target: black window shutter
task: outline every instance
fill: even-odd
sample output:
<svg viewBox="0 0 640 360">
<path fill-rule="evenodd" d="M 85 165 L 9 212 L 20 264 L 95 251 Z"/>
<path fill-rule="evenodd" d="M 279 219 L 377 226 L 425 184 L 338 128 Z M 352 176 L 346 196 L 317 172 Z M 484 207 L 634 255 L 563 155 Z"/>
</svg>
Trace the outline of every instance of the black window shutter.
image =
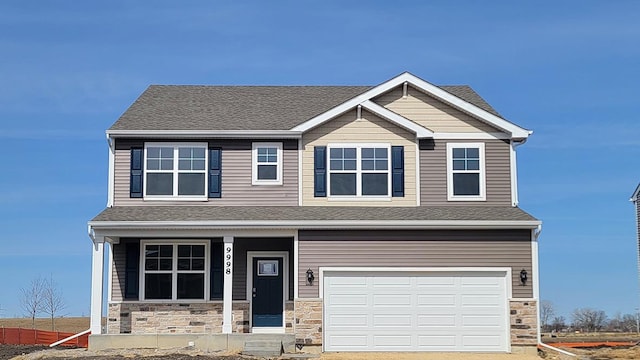
<svg viewBox="0 0 640 360">
<path fill-rule="evenodd" d="M 326 197 L 326 186 L 327 182 L 326 171 L 326 146 L 316 146 L 314 149 L 314 197 Z"/>
<path fill-rule="evenodd" d="M 392 146 L 391 150 L 392 154 L 392 197 L 404 197 L 404 146 Z"/>
<path fill-rule="evenodd" d="M 143 148 L 131 148 L 131 161 L 130 184 L 130 198 L 139 198 L 143 197 Z"/>
<path fill-rule="evenodd" d="M 218 300 L 223 298 L 223 243 L 218 241 L 212 240 L 211 243 L 211 253 L 210 251 L 211 259 L 210 288 L 211 289 L 210 298 L 212 300 Z"/>
<path fill-rule="evenodd" d="M 124 300 L 138 300 L 139 296 L 139 272 L 140 250 L 140 244 L 136 242 L 137 243 L 130 243 L 126 244 L 125 279 L 124 290 Z"/>
<path fill-rule="evenodd" d="M 221 198 L 221 148 L 210 148 L 209 151 L 209 191 L 208 198 Z"/>
</svg>

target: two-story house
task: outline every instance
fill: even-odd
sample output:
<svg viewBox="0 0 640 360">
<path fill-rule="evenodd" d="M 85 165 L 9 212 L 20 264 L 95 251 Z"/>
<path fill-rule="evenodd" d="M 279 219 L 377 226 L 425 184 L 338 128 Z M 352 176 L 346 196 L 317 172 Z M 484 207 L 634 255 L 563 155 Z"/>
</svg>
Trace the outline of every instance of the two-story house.
<svg viewBox="0 0 640 360">
<path fill-rule="evenodd" d="M 287 351 L 295 345 L 303 351 L 534 351 L 538 338 L 538 281 L 537 238 L 542 223 L 518 207 L 516 148 L 527 140 L 531 132 L 505 119 L 468 86 L 436 86 L 406 72 L 376 86 L 150 86 L 107 131 L 109 150 L 108 207 L 88 223 L 93 244 L 91 330 L 90 347 L 140 347 L 193 346 L 214 349 L 235 348 L 239 342 L 262 336 L 281 338 Z M 101 328 L 104 277 L 108 312 L 106 329 Z"/>
</svg>

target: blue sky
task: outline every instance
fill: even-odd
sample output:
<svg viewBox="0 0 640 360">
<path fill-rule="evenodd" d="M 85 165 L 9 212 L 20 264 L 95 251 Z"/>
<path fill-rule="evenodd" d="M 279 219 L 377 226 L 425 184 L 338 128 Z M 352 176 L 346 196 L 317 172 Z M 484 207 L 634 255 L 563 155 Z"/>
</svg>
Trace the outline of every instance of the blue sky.
<svg viewBox="0 0 640 360">
<path fill-rule="evenodd" d="M 376 85 L 406 70 L 434 84 L 469 84 L 507 118 L 536 132 L 518 151 L 521 207 L 545 222 L 540 240 L 541 297 L 554 303 L 558 313 L 567 316 L 578 306 L 605 310 L 610 315 L 633 312 L 638 306 L 637 253 L 634 210 L 628 198 L 640 180 L 640 21 L 639 1 L 409 1 L 268 1 L 223 2 L 217 1 L 47 1 L 5 1 L 0 2 L 0 164 L 0 317 L 20 316 L 19 290 L 37 276 L 52 277 L 60 284 L 67 304 L 67 315 L 86 315 L 89 311 L 91 241 L 86 234 L 86 222 L 106 206 L 107 148 L 104 132 L 149 84 Z"/>
</svg>

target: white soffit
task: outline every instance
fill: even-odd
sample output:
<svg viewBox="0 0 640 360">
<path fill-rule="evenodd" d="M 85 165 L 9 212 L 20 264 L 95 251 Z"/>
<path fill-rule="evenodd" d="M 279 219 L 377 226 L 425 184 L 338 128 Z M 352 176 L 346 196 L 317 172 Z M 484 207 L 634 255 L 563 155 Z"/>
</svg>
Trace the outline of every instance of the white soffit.
<svg viewBox="0 0 640 360">
<path fill-rule="evenodd" d="M 347 101 L 342 104 L 303 123 L 291 129 L 291 131 L 296 131 L 305 132 L 322 124 L 354 108 L 358 105 L 365 107 L 365 103 L 373 98 L 407 82 L 407 83 L 432 96 L 460 110 L 470 114 L 484 122 L 506 132 L 511 135 L 511 138 L 522 139 L 526 139 L 532 132 L 486 111 L 438 87 L 407 72 L 405 72 L 396 77 L 385 82 Z M 388 120 L 396 122 L 393 118 Z M 403 127 L 407 127 L 402 125 L 398 124 Z"/>
</svg>

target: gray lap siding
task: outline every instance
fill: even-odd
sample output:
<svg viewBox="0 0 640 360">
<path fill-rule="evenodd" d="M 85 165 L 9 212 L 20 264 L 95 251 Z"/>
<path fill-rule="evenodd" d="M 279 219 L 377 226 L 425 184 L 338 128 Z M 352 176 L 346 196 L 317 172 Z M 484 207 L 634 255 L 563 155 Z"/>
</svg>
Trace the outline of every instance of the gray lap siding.
<svg viewBox="0 0 640 360">
<path fill-rule="evenodd" d="M 187 202 L 189 206 L 208 205 L 233 206 L 253 206 L 257 205 L 282 206 L 298 206 L 298 145 L 296 140 L 238 140 L 192 140 L 196 142 L 208 142 L 210 148 L 222 148 L 222 197 L 203 201 L 193 201 Z M 151 201 L 140 198 L 130 198 L 130 171 L 131 147 L 143 147 L 145 143 L 141 140 L 122 140 L 116 140 L 114 166 L 114 206 L 174 205 L 185 205 L 185 201 Z M 252 142 L 283 142 L 283 174 L 283 185 L 264 185 L 260 186 L 252 185 L 252 158 L 251 154 Z M 149 142 L 172 142 L 168 140 L 156 140 L 149 140 Z M 186 140 L 178 140 L 174 142 L 190 142 Z"/>
<path fill-rule="evenodd" d="M 293 238 L 236 238 L 234 242 L 233 291 L 233 300 L 246 300 L 247 251 L 287 251 L 289 254 L 289 298 L 293 300 L 293 278 L 294 274 L 293 269 Z M 112 280 L 112 301 L 135 301 L 138 299 L 125 299 L 126 271 L 127 244 L 140 244 L 140 239 L 122 238 L 120 243 L 112 246 L 113 255 Z M 218 243 L 223 240 L 216 238 L 212 240 Z"/>
<path fill-rule="evenodd" d="M 306 284 L 306 271 L 310 268 L 319 277 L 319 267 L 510 267 L 512 271 L 513 298 L 533 298 L 532 281 L 527 282 L 526 286 L 520 285 L 519 274 L 522 269 L 532 272 L 531 230 L 459 230 L 455 231 L 439 230 L 413 231 L 318 231 L 299 231 L 299 258 L 298 281 L 300 298 L 319 298 L 319 281 L 315 281 L 311 287 Z"/>
<path fill-rule="evenodd" d="M 511 195 L 510 144 L 508 140 L 424 140 L 420 142 L 420 186 L 421 206 L 464 206 L 468 205 L 479 206 L 511 206 L 512 202 Z M 485 165 L 486 201 L 475 201 L 471 202 L 447 200 L 447 163 L 446 143 L 485 143 Z"/>
</svg>

